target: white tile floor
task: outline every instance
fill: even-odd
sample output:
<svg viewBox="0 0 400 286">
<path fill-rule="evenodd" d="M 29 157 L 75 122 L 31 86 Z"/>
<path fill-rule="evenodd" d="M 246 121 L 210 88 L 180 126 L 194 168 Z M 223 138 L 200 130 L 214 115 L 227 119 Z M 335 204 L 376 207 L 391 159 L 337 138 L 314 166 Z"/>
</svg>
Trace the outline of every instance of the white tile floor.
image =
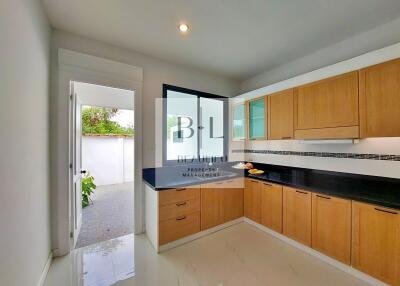
<svg viewBox="0 0 400 286">
<path fill-rule="evenodd" d="M 231 227 L 160 254 L 156 254 L 146 237 L 142 235 L 137 236 L 129 235 L 73 251 L 69 256 L 54 260 L 49 273 L 45 286 L 83 285 L 88 286 L 118 285 L 123 286 L 164 286 L 181 285 L 185 286 L 198 285 L 226 286 L 235 285 L 245 286 L 272 285 L 336 286 L 367 285 L 363 282 L 325 263 L 269 235 L 246 223 L 241 223 Z"/>
</svg>

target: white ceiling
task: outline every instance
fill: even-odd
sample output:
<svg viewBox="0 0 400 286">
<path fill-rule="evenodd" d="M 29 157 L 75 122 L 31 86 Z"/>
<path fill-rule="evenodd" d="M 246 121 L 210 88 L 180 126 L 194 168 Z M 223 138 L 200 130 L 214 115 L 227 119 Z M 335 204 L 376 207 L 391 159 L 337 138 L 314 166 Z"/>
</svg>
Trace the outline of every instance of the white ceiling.
<svg viewBox="0 0 400 286">
<path fill-rule="evenodd" d="M 400 16 L 400 0 L 211 0 L 43 0 L 50 20 L 54 27 L 139 52 L 171 62 L 222 74 L 240 80 L 246 79 L 254 75 L 293 60 L 372 28 L 390 21 Z M 190 33 L 183 36 L 176 30 L 180 21 L 186 21 L 190 27 Z"/>
</svg>

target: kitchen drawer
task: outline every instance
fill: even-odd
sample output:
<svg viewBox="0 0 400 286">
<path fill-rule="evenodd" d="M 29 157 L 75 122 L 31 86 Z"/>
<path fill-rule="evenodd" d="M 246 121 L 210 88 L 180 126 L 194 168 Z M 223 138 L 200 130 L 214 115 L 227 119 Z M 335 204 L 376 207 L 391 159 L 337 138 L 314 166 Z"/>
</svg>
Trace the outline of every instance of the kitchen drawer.
<svg viewBox="0 0 400 286">
<path fill-rule="evenodd" d="M 159 225 L 159 245 L 161 245 L 198 232 L 200 231 L 200 212 L 196 212 L 191 214 L 185 215 L 168 220 L 160 222 Z"/>
<path fill-rule="evenodd" d="M 159 194 L 159 206 L 162 206 L 180 202 L 190 200 L 200 200 L 200 187 L 198 186 L 192 186 L 190 187 L 189 187 L 173 189 L 165 191 L 160 191 Z"/>
<path fill-rule="evenodd" d="M 218 188 L 222 188 L 226 189 L 231 188 L 244 188 L 244 178 L 243 177 L 231 179 L 215 182 L 213 182 L 202 185 L 202 188 L 214 188 L 212 189 Z"/>
<path fill-rule="evenodd" d="M 159 210 L 159 221 L 163 221 L 176 218 L 177 217 L 195 212 L 200 211 L 200 200 L 198 199 L 193 199 L 191 200 L 181 201 L 167 205 L 161 206 Z"/>
</svg>

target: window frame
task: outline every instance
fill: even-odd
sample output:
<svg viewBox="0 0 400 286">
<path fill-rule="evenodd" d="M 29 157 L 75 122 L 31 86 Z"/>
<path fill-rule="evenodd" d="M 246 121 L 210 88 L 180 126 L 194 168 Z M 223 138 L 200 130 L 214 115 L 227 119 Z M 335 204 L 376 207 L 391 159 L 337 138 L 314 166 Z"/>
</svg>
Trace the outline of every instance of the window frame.
<svg viewBox="0 0 400 286">
<path fill-rule="evenodd" d="M 162 162 L 163 166 L 172 166 L 182 164 L 179 160 L 167 160 L 167 97 L 168 91 L 172 91 L 189 94 L 197 96 L 197 118 L 198 126 L 196 126 L 199 132 L 200 122 L 200 98 L 209 98 L 218 100 L 223 101 L 223 120 L 224 118 L 223 127 L 223 156 L 218 158 L 220 159 L 219 162 L 227 161 L 228 157 L 229 131 L 228 133 L 229 125 L 229 106 L 228 97 L 218 95 L 200 91 L 190 89 L 167 84 L 163 84 L 163 92 L 162 115 Z M 201 136 L 197 135 L 197 158 L 191 164 L 207 163 L 208 161 L 204 160 L 200 160 L 200 142 Z"/>
</svg>

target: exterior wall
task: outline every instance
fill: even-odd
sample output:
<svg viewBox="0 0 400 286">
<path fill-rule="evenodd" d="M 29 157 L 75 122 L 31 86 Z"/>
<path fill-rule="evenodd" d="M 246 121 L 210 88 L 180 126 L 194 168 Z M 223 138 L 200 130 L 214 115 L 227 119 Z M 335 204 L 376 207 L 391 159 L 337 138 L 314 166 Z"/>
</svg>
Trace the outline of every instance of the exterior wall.
<svg viewBox="0 0 400 286">
<path fill-rule="evenodd" d="M 49 106 L 50 28 L 40 0 L 1 0 L 0 5 L 0 33 L 1 37 L 0 46 L 0 116 L 1 120 L 0 131 L 1 136 L 0 163 L 1 188 L 0 193 L 0 258 L 0 285 L 16 286 L 21 285 L 38 285 L 46 273 L 51 250 L 50 239 L 50 233 L 49 140 Z"/>
<path fill-rule="evenodd" d="M 128 182 L 132 182 L 134 179 L 134 139 L 132 138 L 99 136 L 82 136 L 82 168 L 90 173 L 95 179 L 95 184 L 99 186 L 104 185 L 116 184 Z"/>
</svg>

